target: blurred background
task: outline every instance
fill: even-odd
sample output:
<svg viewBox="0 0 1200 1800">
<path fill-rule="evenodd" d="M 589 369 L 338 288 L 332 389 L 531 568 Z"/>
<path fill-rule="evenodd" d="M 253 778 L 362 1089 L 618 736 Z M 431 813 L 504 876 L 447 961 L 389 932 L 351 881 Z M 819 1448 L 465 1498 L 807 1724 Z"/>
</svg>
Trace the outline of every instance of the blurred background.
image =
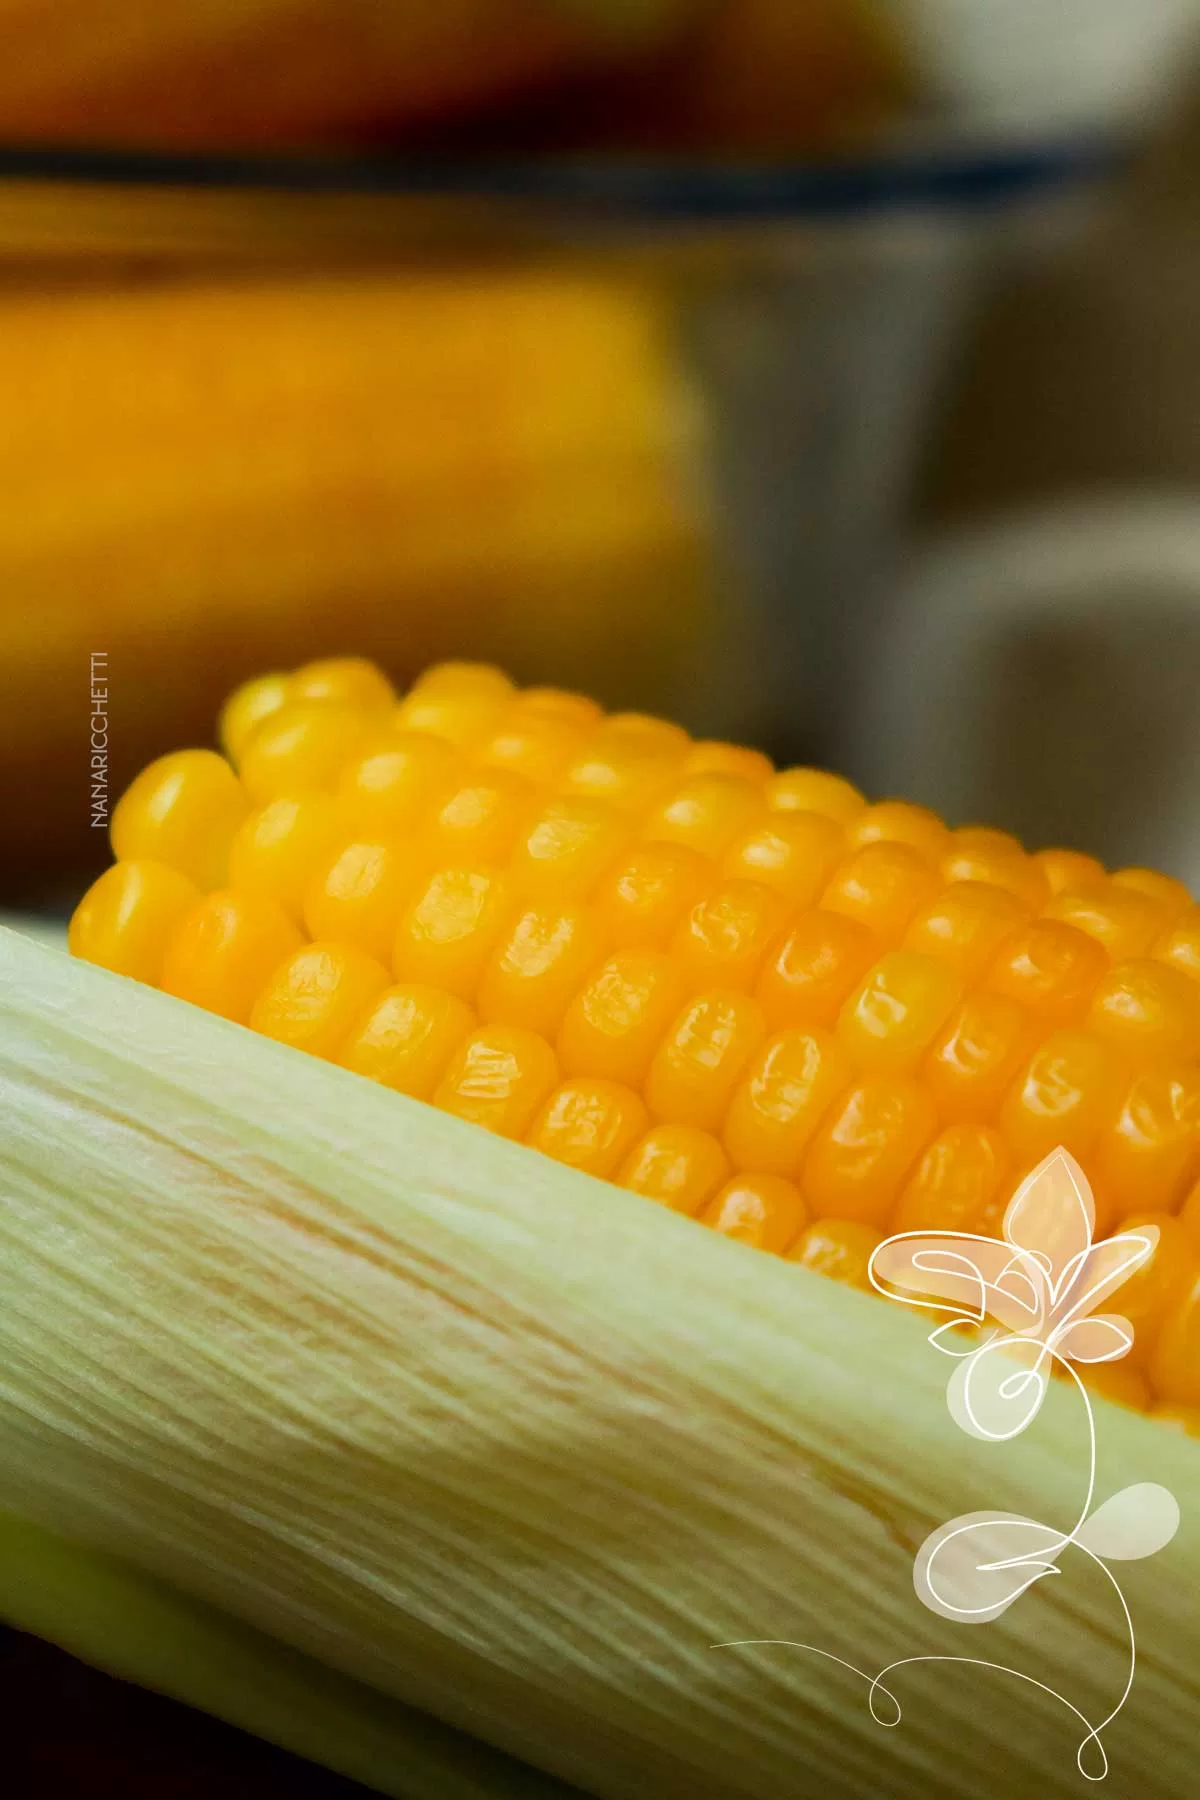
<svg viewBox="0 0 1200 1800">
<path fill-rule="evenodd" d="M 0 907 L 62 915 L 108 858 L 104 832 L 91 829 L 91 659 L 101 654 L 111 797 L 156 753 L 211 740 L 220 699 L 245 676 L 345 650 L 375 656 L 399 682 L 440 656 L 497 659 L 521 680 L 581 686 L 613 705 L 662 709 L 700 731 L 840 768 L 863 785 L 1123 862 L 1151 861 L 1200 885 L 1200 346 L 1200 90 L 1193 81 L 1199 0 L 535 0 L 8 0 L 0 10 L 0 774 Z"/>
</svg>

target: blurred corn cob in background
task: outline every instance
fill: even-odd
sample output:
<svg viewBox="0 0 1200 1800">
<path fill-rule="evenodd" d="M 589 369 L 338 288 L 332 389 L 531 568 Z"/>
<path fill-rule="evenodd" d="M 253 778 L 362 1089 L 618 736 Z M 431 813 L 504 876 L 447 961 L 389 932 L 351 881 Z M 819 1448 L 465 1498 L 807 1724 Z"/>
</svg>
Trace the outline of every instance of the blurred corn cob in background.
<svg viewBox="0 0 1200 1800">
<path fill-rule="evenodd" d="M 108 654 L 114 784 L 182 736 L 205 740 L 220 699 L 239 677 L 277 661 L 282 643 L 308 655 L 339 649 L 349 635 L 401 677 L 464 641 L 533 675 L 545 669 L 633 698 L 656 691 L 667 667 L 704 642 L 703 555 L 687 479 L 697 422 L 656 305 L 643 290 L 565 275 L 424 279 L 372 273 L 356 278 L 155 287 L 51 301 L 10 299 L 2 314 L 8 430 L 0 447 L 0 588 L 7 600 L 0 674 L 0 766 L 8 795 L 12 881 L 36 844 L 41 879 L 78 858 L 86 824 L 88 656 Z"/>
</svg>

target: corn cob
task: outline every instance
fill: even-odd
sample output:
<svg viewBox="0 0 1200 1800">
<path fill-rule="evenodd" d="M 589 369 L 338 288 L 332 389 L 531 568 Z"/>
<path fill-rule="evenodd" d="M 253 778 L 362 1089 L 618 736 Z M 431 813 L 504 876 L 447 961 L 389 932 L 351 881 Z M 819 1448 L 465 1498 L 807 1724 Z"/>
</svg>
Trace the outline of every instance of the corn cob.
<svg viewBox="0 0 1200 1800">
<path fill-rule="evenodd" d="M 1061 1142 L 1079 1158 L 1093 1186 L 1102 1233 L 1134 1217 L 1160 1225 L 1157 1253 L 1115 1301 L 1138 1325 L 1134 1358 L 1113 1396 L 1194 1427 L 1200 1383 L 1200 910 L 1171 878 L 1053 850 L 1031 855 L 1003 832 L 947 826 L 923 807 L 890 800 L 870 804 L 845 780 L 820 770 L 776 770 L 756 750 L 692 740 L 676 726 L 640 715 L 605 715 L 581 695 L 515 687 L 492 667 L 452 663 L 431 669 L 402 700 L 373 666 L 349 658 L 263 678 L 235 692 L 220 721 L 224 751 L 183 751 L 151 765 L 121 800 L 111 822 L 116 862 L 81 901 L 69 932 L 72 951 L 693 1216 L 717 1231 L 864 1287 L 870 1250 L 891 1230 L 995 1231 L 1015 1184 Z"/>
</svg>

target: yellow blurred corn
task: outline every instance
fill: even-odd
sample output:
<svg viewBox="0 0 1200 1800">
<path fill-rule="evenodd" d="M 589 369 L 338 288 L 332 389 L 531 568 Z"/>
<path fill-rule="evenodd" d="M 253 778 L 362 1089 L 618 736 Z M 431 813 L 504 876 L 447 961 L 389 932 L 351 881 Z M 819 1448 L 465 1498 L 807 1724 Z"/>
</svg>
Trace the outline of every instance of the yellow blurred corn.
<svg viewBox="0 0 1200 1800">
<path fill-rule="evenodd" d="M 402 699 L 371 664 L 343 658 L 257 679 L 231 696 L 220 723 L 224 751 L 185 751 L 153 763 L 118 803 L 111 826 L 116 861 L 81 902 L 70 928 L 74 952 L 704 1220 L 715 1229 L 863 1287 L 871 1248 L 895 1229 L 996 1230 L 1016 1182 L 1061 1143 L 1079 1159 L 1094 1188 L 1101 1233 L 1133 1218 L 1159 1224 L 1159 1249 L 1115 1302 L 1139 1328 L 1120 1398 L 1188 1425 L 1200 1398 L 1200 1188 L 1188 1198 L 1200 1164 L 1200 906 L 1171 878 L 1051 849 L 1031 855 L 1004 832 L 950 828 L 925 808 L 893 800 L 870 804 L 844 779 L 812 768 L 778 771 L 756 750 L 695 740 L 647 715 L 608 715 L 576 693 L 518 688 L 491 666 L 449 663 L 429 670 Z"/>
</svg>

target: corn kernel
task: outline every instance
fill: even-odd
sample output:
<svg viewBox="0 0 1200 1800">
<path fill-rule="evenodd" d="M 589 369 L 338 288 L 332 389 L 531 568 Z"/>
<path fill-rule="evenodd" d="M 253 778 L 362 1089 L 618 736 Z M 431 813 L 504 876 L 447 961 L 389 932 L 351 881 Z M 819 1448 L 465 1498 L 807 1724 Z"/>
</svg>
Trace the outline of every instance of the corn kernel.
<svg viewBox="0 0 1200 1800">
<path fill-rule="evenodd" d="M 1016 1001 L 1043 1025 L 1065 1025 L 1080 1022 L 1087 1012 L 1094 991 L 1109 965 L 1103 950 L 1091 937 L 1067 923 L 1040 917 L 1017 931 L 1001 948 L 985 974 L 985 986 Z"/>
<path fill-rule="evenodd" d="M 1173 1211 L 1181 1199 L 1200 1156 L 1200 1071 L 1190 1065 L 1166 1062 L 1139 1070 L 1132 1078 L 1111 1121 L 1103 1129 L 1093 1149 L 1090 1171 L 1095 1192 L 1120 1213 L 1137 1206 Z"/>
<path fill-rule="evenodd" d="M 179 921 L 189 913 L 201 898 L 199 887 L 176 869 L 153 861 L 118 862 L 103 873 L 80 900 L 68 927 L 68 947 L 72 955 L 124 976 L 155 986 L 160 982 L 168 942 Z"/>
<path fill-rule="evenodd" d="M 786 905 L 769 889 L 754 883 L 733 881 L 723 884 L 695 905 L 677 929 L 669 949 L 691 991 L 712 987 L 747 989 L 753 984 L 764 958 L 785 917 Z"/>
<path fill-rule="evenodd" d="M 423 1100 L 429 1100 L 455 1051 L 475 1029 L 478 1021 L 470 1008 L 458 997 L 417 983 L 388 987 L 346 1042 L 337 1060 L 344 1066 L 398 1092 Z"/>
<path fill-rule="evenodd" d="M 799 1186 L 811 1210 L 819 1218 L 847 1218 L 882 1228 L 890 1214 L 904 1181 L 936 1130 L 936 1114 L 926 1090 L 912 1079 L 873 1076 L 852 1087 L 819 1125 L 805 1159 Z"/>
<path fill-rule="evenodd" d="M 935 956 L 956 970 L 964 981 L 972 983 L 982 975 L 1002 945 L 1029 917 L 1029 908 L 1006 888 L 978 880 L 955 880 L 913 918 L 903 940 L 903 949 Z"/>
<path fill-rule="evenodd" d="M 1107 877 L 1104 865 L 1096 858 L 1077 851 L 1058 848 L 1048 848 L 1035 853 L 1033 859 L 1040 867 L 1047 880 L 1051 894 L 1086 892 L 1091 887 L 1103 884 Z"/>
<path fill-rule="evenodd" d="M 637 845 L 604 881 L 595 898 L 596 914 L 604 935 L 614 948 L 664 947 L 686 913 L 699 899 L 712 871 L 708 862 L 697 852 L 678 845 L 656 843 Z"/>
<path fill-rule="evenodd" d="M 710 858 L 721 857 L 764 808 L 763 789 L 757 784 L 734 775 L 700 774 L 686 779 L 651 813 L 643 832 L 645 840 L 683 844 Z"/>
<path fill-rule="evenodd" d="M 1110 879 L 1114 884 L 1145 895 L 1162 904 L 1170 920 L 1176 918 L 1192 906 L 1192 894 L 1182 882 L 1159 871 L 1141 867 L 1127 867 L 1114 872 Z"/>
<path fill-rule="evenodd" d="M 536 788 L 521 776 L 498 769 L 478 772 L 450 788 L 425 825 L 413 850 L 414 861 L 431 870 L 447 865 L 483 863 L 498 866 L 506 863 L 539 802 Z"/>
<path fill-rule="evenodd" d="M 798 767 L 782 771 L 767 782 L 765 794 L 768 807 L 773 811 L 812 811 L 843 824 L 854 818 L 867 804 L 864 797 L 849 781 L 831 772 L 813 768 Z"/>
<path fill-rule="evenodd" d="M 944 854 L 950 835 L 944 822 L 928 808 L 899 800 L 887 800 L 867 806 L 858 812 L 846 826 L 845 841 L 848 853 L 870 844 L 883 843 L 906 844 L 934 862 Z"/>
<path fill-rule="evenodd" d="M 559 775 L 579 750 L 588 733 L 576 724 L 535 710 L 525 711 L 519 705 L 506 715 L 491 736 L 476 752 L 480 767 L 506 771 L 535 784 L 547 785 Z"/>
<path fill-rule="evenodd" d="M 304 898 L 321 864 L 331 856 L 341 831 L 338 811 L 330 796 L 312 792 L 299 797 L 278 799 L 250 814 L 232 840 L 229 857 L 229 884 L 232 889 L 272 897 L 298 922 L 302 919 Z"/>
<path fill-rule="evenodd" d="M 562 776 L 562 793 L 600 801 L 632 815 L 648 812 L 657 799 L 678 780 L 683 755 L 678 745 L 633 731 L 614 731 L 609 723 L 595 734 Z"/>
<path fill-rule="evenodd" d="M 1147 1411 L 1151 1401 L 1150 1390 L 1145 1378 L 1138 1370 L 1130 1365 L 1127 1357 L 1116 1361 L 1094 1364 L 1077 1364 L 1078 1374 L 1088 1390 L 1117 1404 L 1141 1412 Z"/>
<path fill-rule="evenodd" d="M 1061 1144 L 1079 1159 L 1086 1156 L 1119 1102 L 1120 1065 L 1109 1046 L 1092 1032 L 1063 1029 L 1040 1044 L 1002 1102 L 998 1122 L 1018 1164 L 1029 1169 Z"/>
<path fill-rule="evenodd" d="M 517 705 L 521 711 L 555 719 L 583 730 L 590 727 L 600 727 L 604 717 L 602 706 L 589 697 L 573 692 L 546 686 L 525 689 L 520 694 Z"/>
<path fill-rule="evenodd" d="M 754 991 L 772 1030 L 795 1026 L 833 1025 L 845 999 L 881 953 L 876 936 L 857 920 L 835 913 L 814 909 L 801 914 L 780 944 L 768 956 Z"/>
<path fill-rule="evenodd" d="M 245 683 L 235 691 L 222 709 L 218 724 L 218 740 L 232 764 L 238 767 L 246 744 L 260 722 L 283 706 L 291 696 L 291 677 L 277 673 L 261 676 Z"/>
<path fill-rule="evenodd" d="M 685 777 L 706 774 L 728 775 L 761 784 L 774 775 L 774 765 L 764 753 L 748 747 L 720 741 L 707 740 L 694 743 L 684 762 L 682 772 Z"/>
<path fill-rule="evenodd" d="M 1127 1055 L 1142 1060 L 1178 1057 L 1193 1061 L 1200 1053 L 1200 992 L 1186 976 L 1167 965 L 1148 958 L 1120 963 L 1103 976 L 1094 993 L 1086 1024 Z"/>
<path fill-rule="evenodd" d="M 451 665 L 442 665 L 440 670 L 430 671 L 398 706 L 391 717 L 399 730 L 427 732 L 465 750 L 474 747 L 490 735 L 511 703 L 514 691 L 511 684 L 499 672 L 481 667 L 467 676 L 468 665 L 459 665 L 459 673 L 453 674 Z"/>
<path fill-rule="evenodd" d="M 395 690 L 386 676 L 370 661 L 357 657 L 338 657 L 311 662 L 298 670 L 291 680 L 288 699 L 305 701 L 333 701 L 366 711 L 386 712 L 397 704 Z"/>
<path fill-rule="evenodd" d="M 510 678 L 500 669 L 490 664 L 459 660 L 450 660 L 431 666 L 423 672 L 410 691 L 409 697 L 436 698 L 449 696 L 470 695 L 491 700 L 499 706 L 514 700 L 516 691 Z"/>
<path fill-rule="evenodd" d="M 797 1186 L 780 1176 L 769 1174 L 749 1174 L 735 1177 L 724 1185 L 699 1215 L 702 1223 L 721 1234 L 772 1254 L 783 1254 L 808 1222 L 807 1210 Z"/>
<path fill-rule="evenodd" d="M 537 1034 L 518 1027 L 492 1024 L 475 1030 L 454 1054 L 433 1095 L 433 1105 L 510 1139 L 525 1136 L 535 1115 L 559 1079 L 558 1063 L 548 1043 Z"/>
<path fill-rule="evenodd" d="M 1021 1007 L 1005 996 L 982 990 L 966 996 L 922 1061 L 920 1073 L 941 1118 L 947 1122 L 990 1120 L 1037 1041 L 1033 1023 Z"/>
<path fill-rule="evenodd" d="M 1045 917 L 1071 925 L 1096 941 L 1115 961 L 1144 956 L 1170 922 L 1173 910 L 1161 900 L 1127 886 L 1119 885 L 1111 880 L 1082 894 L 1064 893 L 1054 896 L 1045 908 Z"/>
<path fill-rule="evenodd" d="M 662 1124 L 651 1129 L 628 1155 L 617 1176 L 620 1185 L 686 1215 L 695 1216 L 729 1175 L 729 1165 L 718 1139 L 703 1131 L 683 1124 Z"/>
<path fill-rule="evenodd" d="M 799 1173 L 807 1144 L 822 1118 L 849 1080 L 850 1068 L 844 1052 L 833 1037 L 821 1030 L 792 1030 L 774 1036 L 758 1051 L 734 1093 L 725 1121 L 723 1139 L 735 1168 L 789 1176 Z"/>
<path fill-rule="evenodd" d="M 1158 1400 L 1190 1406 L 1200 1406 L 1200 1269 L 1194 1263 L 1189 1280 L 1163 1318 L 1149 1365 L 1149 1378 Z"/>
<path fill-rule="evenodd" d="M 392 952 L 392 966 L 398 981 L 433 986 L 469 1001 L 474 998 L 505 921 L 510 892 L 503 876 L 493 869 L 481 866 L 441 868 L 424 882 L 401 915 Z"/>
<path fill-rule="evenodd" d="M 573 903 L 539 902 L 520 906 L 502 933 L 482 975 L 478 996 L 478 1010 L 481 1021 L 519 1025 L 553 1039 L 565 1010 L 606 949 L 592 910 Z"/>
<path fill-rule="evenodd" d="M 1121 1219 L 1116 1232 L 1137 1232 L 1140 1227 L 1156 1226 L 1159 1241 L 1147 1260 L 1117 1289 L 1104 1300 L 1103 1311 L 1126 1317 L 1134 1331 L 1133 1345 L 1122 1360 L 1131 1367 L 1144 1368 L 1151 1360 L 1154 1346 L 1166 1316 L 1183 1297 L 1195 1273 L 1199 1259 L 1187 1231 L 1178 1219 L 1162 1211 L 1140 1210 Z"/>
<path fill-rule="evenodd" d="M 930 862 L 909 844 L 876 841 L 859 849 L 839 867 L 821 896 L 820 907 L 854 919 L 876 933 L 886 943 L 896 943 L 920 907 L 927 905 L 942 884 Z"/>
<path fill-rule="evenodd" d="M 685 1007 L 672 1024 L 651 1063 L 646 1082 L 646 1101 L 653 1116 L 711 1131 L 719 1130 L 734 1090 L 765 1033 L 765 1025 L 759 1005 L 745 994 L 718 991 L 700 996 Z"/>
<path fill-rule="evenodd" d="M 1176 918 L 1169 928 L 1156 940 L 1151 953 L 1158 959 L 1182 972 L 1193 980 L 1200 982 L 1200 906 L 1192 906 Z"/>
<path fill-rule="evenodd" d="M 891 1222 L 892 1231 L 940 1231 L 998 1236 L 1008 1199 L 1010 1160 L 1003 1138 L 994 1130 L 981 1124 L 963 1122 L 948 1126 L 932 1141 L 904 1187 Z"/>
<path fill-rule="evenodd" d="M 388 984 L 388 971 L 364 951 L 341 943 L 316 943 L 303 946 L 275 970 L 255 1000 L 249 1021 L 251 1028 L 268 1037 L 325 1059 L 335 1059 L 354 1030 Z"/>
<path fill-rule="evenodd" d="M 679 1010 L 683 986 L 673 961 L 663 953 L 652 951 L 624 951 L 611 958 L 591 978 L 567 1008 L 557 1042 L 558 1054 L 566 1073 L 609 1077 L 638 1089 L 659 1044 Z"/>
<path fill-rule="evenodd" d="M 576 1077 L 560 1085 L 545 1103 L 528 1137 L 530 1146 L 567 1165 L 605 1180 L 611 1178 L 650 1124 L 643 1102 L 632 1090 L 620 1084 L 589 1077 Z"/>
<path fill-rule="evenodd" d="M 224 890 L 207 895 L 179 921 L 167 945 L 160 983 L 162 990 L 237 1023 L 248 1023 L 257 995 L 277 967 L 303 946 L 304 937 L 284 909 L 270 896 Z"/>
<path fill-rule="evenodd" d="M 414 880 L 407 851 L 395 843 L 355 841 L 339 846 L 317 869 L 304 898 L 303 915 L 307 931 L 312 940 L 341 941 L 360 947 L 381 962 L 389 961 L 401 911 Z"/>
<path fill-rule="evenodd" d="M 953 968 L 938 959 L 908 950 L 889 951 L 873 968 L 842 1008 L 837 1023 L 837 1035 L 855 1068 L 864 1071 L 910 1072 L 942 1029 L 962 994 L 962 982 Z"/>
<path fill-rule="evenodd" d="M 376 741 L 343 769 L 337 791 L 337 804 L 348 831 L 376 838 L 396 837 L 411 830 L 435 810 L 461 772 L 461 756 L 453 746 L 427 733 L 398 732 L 384 741 Z"/>
<path fill-rule="evenodd" d="M 941 874 L 946 882 L 972 882 L 985 883 L 1009 892 L 1031 912 L 1039 910 L 1049 903 L 1053 893 L 1043 868 L 1025 852 L 1018 842 L 1001 833 L 991 833 L 972 827 L 954 833 L 940 863 Z"/>
<path fill-rule="evenodd" d="M 684 728 L 673 722 L 654 715 L 636 712 L 613 713 L 606 722 L 606 734 L 629 741 L 655 745 L 661 750 L 670 751 L 682 759 L 691 748 L 692 740 Z"/>
<path fill-rule="evenodd" d="M 808 906 L 816 900 L 843 854 L 843 832 L 836 823 L 814 812 L 772 812 L 733 843 L 722 864 L 722 873 L 727 878 L 752 880 L 773 889 L 792 905 Z"/>
<path fill-rule="evenodd" d="M 817 1219 L 804 1229 L 786 1254 L 787 1259 L 826 1277 L 867 1292 L 875 1292 L 868 1274 L 871 1255 L 883 1240 L 880 1232 L 862 1221 L 844 1218 Z"/>
<path fill-rule="evenodd" d="M 196 750 L 171 753 L 150 764 L 133 782 L 115 806 L 111 823 L 111 844 L 117 861 L 152 861 L 173 867 L 206 892 L 226 884 L 231 842 L 248 812 L 245 796 L 229 764 L 213 751 Z"/>
<path fill-rule="evenodd" d="M 361 755 L 369 738 L 379 730 L 373 715 L 339 702 L 290 701 L 261 721 L 243 748 L 240 769 L 243 784 L 251 802 L 260 807 L 277 798 L 315 791 L 333 793 L 346 766 Z"/>
<path fill-rule="evenodd" d="M 582 900 L 589 898 L 626 847 L 629 832 L 623 816 L 605 803 L 571 795 L 549 803 L 517 848 L 511 866 L 517 890 L 550 898 Z"/>
</svg>

